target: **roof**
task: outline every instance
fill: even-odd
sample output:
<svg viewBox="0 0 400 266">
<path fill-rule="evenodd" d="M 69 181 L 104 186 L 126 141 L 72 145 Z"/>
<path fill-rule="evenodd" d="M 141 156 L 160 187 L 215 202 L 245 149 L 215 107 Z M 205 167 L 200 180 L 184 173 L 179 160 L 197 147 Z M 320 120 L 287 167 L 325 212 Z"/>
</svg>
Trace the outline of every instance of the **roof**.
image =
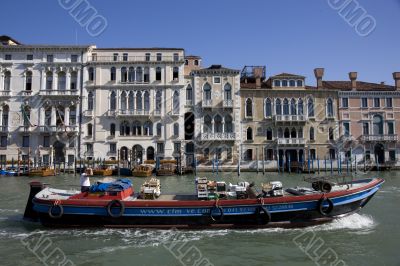
<svg viewBox="0 0 400 266">
<path fill-rule="evenodd" d="M 359 91 L 367 91 L 382 90 L 386 91 L 397 90 L 394 86 L 376 83 L 365 82 L 361 81 L 356 81 L 356 90 Z M 323 81 L 322 83 L 323 89 L 340 90 L 352 90 L 352 86 L 351 81 Z"/>
<path fill-rule="evenodd" d="M 185 60 L 186 58 L 189 59 L 201 59 L 201 57 L 200 56 L 192 55 L 187 55 L 186 57 L 185 55 Z"/>
<path fill-rule="evenodd" d="M 10 42 L 14 43 L 14 45 L 21 45 L 21 43 L 11 37 L 7 35 L 1 35 L 0 38 L 0 43 L 3 45 L 9 45 Z"/>
<path fill-rule="evenodd" d="M 269 77 L 273 79 L 278 78 L 300 78 L 304 79 L 306 77 L 299 75 L 287 73 L 283 73 L 273 76 Z"/>
<path fill-rule="evenodd" d="M 156 47 L 140 48 L 132 47 L 128 48 L 95 48 L 94 51 L 111 51 L 116 50 L 114 51 L 121 50 L 130 50 L 137 51 L 150 50 L 155 51 L 159 50 L 166 51 L 176 51 L 185 50 L 182 48 L 174 48 Z"/>
<path fill-rule="evenodd" d="M 199 69 L 191 71 L 194 73 L 208 73 L 206 74 L 215 73 L 223 73 L 221 72 L 229 73 L 227 72 L 238 74 L 241 72 L 238 70 L 232 69 L 224 67 L 221 65 L 211 65 L 210 67 L 206 68 Z"/>
</svg>

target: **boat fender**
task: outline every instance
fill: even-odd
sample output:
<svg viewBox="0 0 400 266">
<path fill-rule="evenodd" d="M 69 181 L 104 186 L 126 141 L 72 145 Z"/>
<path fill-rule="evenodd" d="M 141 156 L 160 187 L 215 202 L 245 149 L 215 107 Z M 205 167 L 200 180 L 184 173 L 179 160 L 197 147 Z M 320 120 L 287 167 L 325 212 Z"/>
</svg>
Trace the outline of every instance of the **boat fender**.
<svg viewBox="0 0 400 266">
<path fill-rule="evenodd" d="M 125 210 L 125 207 L 123 203 L 119 200 L 113 200 L 109 202 L 107 206 L 107 211 L 108 215 L 114 218 L 118 218 L 118 217 L 122 216 Z M 118 213 L 114 213 L 110 210 L 115 207 L 120 207 L 120 211 Z"/>
<path fill-rule="evenodd" d="M 324 216 L 328 216 L 332 211 L 334 207 L 332 200 L 324 196 L 324 197 L 321 198 L 318 203 L 318 210 L 320 214 Z M 323 207 L 325 200 L 329 205 L 327 209 L 323 209 L 325 208 Z"/>
<path fill-rule="evenodd" d="M 56 204 L 52 205 L 49 209 L 48 213 L 51 218 L 56 219 L 61 218 L 64 213 L 63 206 L 59 204 Z M 57 209 L 57 208 L 59 209 L 59 213 L 54 213 L 53 211 Z"/>
<path fill-rule="evenodd" d="M 213 220 L 211 221 L 217 222 L 221 221 L 223 219 L 224 213 L 222 207 L 218 206 L 213 206 L 215 207 L 211 208 L 210 213 L 210 218 Z M 213 215 L 213 211 L 216 210 L 220 211 L 218 215 Z"/>
<path fill-rule="evenodd" d="M 262 205 L 261 204 L 258 208 L 258 214 L 257 212 L 259 219 L 260 223 L 265 225 L 269 223 L 271 220 L 271 215 L 266 206 Z"/>
</svg>

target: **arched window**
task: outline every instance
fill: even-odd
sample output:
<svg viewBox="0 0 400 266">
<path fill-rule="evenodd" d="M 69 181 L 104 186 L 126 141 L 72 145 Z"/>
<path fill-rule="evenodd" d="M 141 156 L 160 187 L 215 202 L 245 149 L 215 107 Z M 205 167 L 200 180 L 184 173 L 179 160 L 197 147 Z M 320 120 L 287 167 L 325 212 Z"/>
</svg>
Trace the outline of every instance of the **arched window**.
<svg viewBox="0 0 400 266">
<path fill-rule="evenodd" d="M 290 111 L 291 115 L 297 115 L 297 111 L 295 98 L 294 100 L 292 97 L 290 105 Z"/>
<path fill-rule="evenodd" d="M 120 135 L 123 136 L 129 136 L 130 134 L 130 126 L 128 122 L 127 121 L 123 121 L 120 125 Z"/>
<path fill-rule="evenodd" d="M 225 132 L 230 133 L 234 132 L 233 131 L 233 120 L 231 116 L 232 115 L 226 115 L 225 118 Z"/>
<path fill-rule="evenodd" d="M 303 87 L 303 81 L 301 80 L 297 80 L 297 87 Z"/>
<path fill-rule="evenodd" d="M 174 123 L 173 126 L 173 136 L 175 137 L 179 137 L 179 125 L 178 123 Z"/>
<path fill-rule="evenodd" d="M 267 140 L 272 140 L 273 136 L 273 132 L 271 128 L 267 128 L 267 130 L 266 134 Z"/>
<path fill-rule="evenodd" d="M 149 68 L 147 67 L 144 68 L 144 73 L 143 78 L 144 82 L 149 82 L 150 80 Z"/>
<path fill-rule="evenodd" d="M 90 122 L 88 125 L 87 123 L 87 134 L 90 138 L 93 134 L 93 126 Z"/>
<path fill-rule="evenodd" d="M 162 93 L 161 91 L 157 91 L 156 94 L 156 104 L 155 109 L 157 113 L 161 113 L 162 101 Z"/>
<path fill-rule="evenodd" d="M 290 88 L 291 87 L 295 87 L 296 85 L 296 84 L 295 80 L 290 80 L 289 83 Z"/>
<path fill-rule="evenodd" d="M 330 98 L 328 98 L 327 103 L 327 116 L 329 117 L 333 117 L 334 113 L 333 106 L 333 100 Z"/>
<path fill-rule="evenodd" d="M 162 124 L 161 123 L 157 123 L 156 128 L 157 132 L 156 132 L 158 137 L 161 137 L 162 133 Z"/>
<path fill-rule="evenodd" d="M 293 138 L 297 138 L 297 133 L 295 128 L 292 128 L 291 131 L 290 137 Z"/>
<path fill-rule="evenodd" d="M 136 108 L 138 111 L 142 111 L 143 110 L 142 106 L 143 108 L 142 103 L 142 92 L 140 91 L 138 91 L 136 95 Z"/>
<path fill-rule="evenodd" d="M 52 90 L 53 84 L 53 73 L 51 71 L 47 71 L 49 72 L 46 72 L 46 90 Z"/>
<path fill-rule="evenodd" d="M 153 126 L 152 122 L 148 121 L 144 123 L 144 135 L 147 136 L 152 136 L 153 134 Z"/>
<path fill-rule="evenodd" d="M 246 101 L 246 117 L 252 117 L 253 115 L 252 104 L 252 100 L 249 98 L 247 98 Z"/>
<path fill-rule="evenodd" d="M 197 60 L 194 60 L 194 65 L 198 66 L 199 64 L 199 60 L 195 59 Z"/>
<path fill-rule="evenodd" d="M 187 103 L 191 105 L 193 100 L 193 90 L 191 85 L 189 84 L 186 88 L 186 99 Z"/>
<path fill-rule="evenodd" d="M 52 109 L 51 107 L 46 107 L 45 110 L 45 125 L 47 126 L 51 126 L 52 122 L 51 123 Z"/>
<path fill-rule="evenodd" d="M 95 77 L 93 76 L 95 76 L 95 72 L 93 67 L 90 67 L 88 70 L 89 81 L 94 81 Z"/>
<path fill-rule="evenodd" d="M 177 91 L 175 91 L 173 95 L 173 113 L 175 114 L 179 114 L 180 105 L 179 96 L 179 92 Z"/>
<path fill-rule="evenodd" d="M 207 114 L 204 118 L 203 131 L 205 133 L 211 133 L 212 131 L 212 120 L 210 116 L 208 115 Z"/>
<path fill-rule="evenodd" d="M 134 92 L 132 91 L 129 92 L 128 101 L 128 107 L 130 111 L 133 111 L 134 109 Z"/>
<path fill-rule="evenodd" d="M 314 129 L 315 128 L 311 127 L 309 132 L 309 136 L 310 140 L 315 140 L 315 134 Z"/>
<path fill-rule="evenodd" d="M 130 82 L 134 82 L 135 80 L 135 72 L 134 67 L 129 67 L 128 74 L 128 81 Z"/>
<path fill-rule="evenodd" d="M 373 134 L 376 135 L 382 135 L 383 133 L 383 120 L 382 116 L 378 115 L 375 115 L 373 118 Z"/>
<path fill-rule="evenodd" d="M 142 130 L 141 123 L 139 121 L 135 121 L 134 123 L 133 121 L 132 134 L 135 136 L 141 136 L 142 134 Z"/>
<path fill-rule="evenodd" d="M 3 109 L 2 116 L 2 122 L 1 126 L 6 127 L 8 126 L 9 114 L 9 109 L 8 105 L 4 105 L 2 109 Z"/>
<path fill-rule="evenodd" d="M 281 81 L 279 80 L 274 80 L 274 86 L 277 87 L 281 87 Z"/>
<path fill-rule="evenodd" d="M 65 72 L 59 72 L 58 75 L 58 90 L 66 90 L 66 76 Z"/>
<path fill-rule="evenodd" d="M 115 132 L 116 128 L 114 123 L 111 123 L 110 126 L 110 134 L 111 136 L 115 136 Z"/>
<path fill-rule="evenodd" d="M 115 111 L 116 109 L 116 94 L 113 90 L 110 95 L 110 110 Z"/>
<path fill-rule="evenodd" d="M 278 138 L 283 138 L 284 137 L 283 130 L 284 129 L 280 128 L 278 130 Z"/>
<path fill-rule="evenodd" d="M 282 115 L 282 108 L 281 101 L 278 97 L 276 100 L 276 107 L 275 105 L 276 111 L 276 115 Z"/>
<path fill-rule="evenodd" d="M 329 130 L 329 140 L 334 140 L 334 133 L 333 128 L 330 127 Z"/>
<path fill-rule="evenodd" d="M 31 125 L 30 121 L 30 117 L 31 109 L 29 106 L 24 106 L 23 109 L 23 124 L 25 127 L 29 127 Z"/>
<path fill-rule="evenodd" d="M 70 90 L 77 90 L 77 83 L 78 79 L 77 77 L 77 73 L 78 72 L 75 71 L 71 72 L 70 86 Z"/>
<path fill-rule="evenodd" d="M 161 67 L 157 67 L 156 70 L 156 81 L 161 81 L 161 78 L 162 74 L 161 76 L 162 71 L 161 73 Z"/>
<path fill-rule="evenodd" d="M 144 111 L 149 112 L 150 110 L 150 100 L 149 93 L 150 92 L 146 91 L 144 93 Z"/>
<path fill-rule="evenodd" d="M 302 101 L 301 97 L 298 101 L 298 113 L 299 115 L 303 115 L 304 113 L 303 99 Z"/>
<path fill-rule="evenodd" d="M 253 140 L 253 131 L 251 127 L 248 127 L 246 131 L 246 140 L 250 141 Z"/>
<path fill-rule="evenodd" d="M 76 110 L 76 106 L 71 106 L 70 108 L 69 125 L 75 125 L 76 123 L 77 114 Z"/>
<path fill-rule="evenodd" d="M 308 110 L 308 116 L 310 117 L 314 117 L 314 102 L 312 98 L 310 98 L 312 97 L 308 98 L 307 106 Z"/>
<path fill-rule="evenodd" d="M 287 87 L 288 85 L 288 81 L 286 80 L 282 80 L 282 87 Z"/>
<path fill-rule="evenodd" d="M 189 63 L 187 59 L 185 59 L 184 62 L 185 65 L 189 65 Z"/>
<path fill-rule="evenodd" d="M 285 98 L 283 101 L 283 115 L 289 115 L 289 101 Z"/>
<path fill-rule="evenodd" d="M 284 138 L 290 138 L 290 132 L 289 128 L 285 128 L 284 133 Z"/>
<path fill-rule="evenodd" d="M 128 76 L 127 69 L 126 67 L 122 67 L 121 70 L 121 82 L 127 82 Z"/>
<path fill-rule="evenodd" d="M 115 81 L 116 79 L 116 68 L 115 67 L 111 67 L 110 72 L 110 79 L 111 81 Z"/>
<path fill-rule="evenodd" d="M 142 82 L 143 80 L 143 71 L 141 67 L 137 67 L 136 70 L 136 81 L 138 82 Z"/>
<path fill-rule="evenodd" d="M 230 84 L 228 82 L 226 85 L 225 83 L 224 90 L 224 99 L 229 101 L 232 100 L 232 88 Z"/>
<path fill-rule="evenodd" d="M 178 81 L 179 79 L 179 68 L 177 67 L 173 67 L 173 79 L 174 81 Z"/>
<path fill-rule="evenodd" d="M 265 117 L 271 117 L 272 115 L 272 108 L 271 99 L 269 98 L 268 97 L 265 101 Z"/>
<path fill-rule="evenodd" d="M 203 100 L 210 100 L 212 99 L 211 92 L 211 87 L 207 82 L 203 87 Z"/>
<path fill-rule="evenodd" d="M 222 121 L 222 117 L 220 115 L 216 115 L 214 118 L 214 132 L 217 133 L 221 133 L 223 132 Z"/>
<path fill-rule="evenodd" d="M 124 90 L 121 94 L 120 99 L 120 109 L 124 111 L 127 109 L 127 96 L 125 91 Z"/>
<path fill-rule="evenodd" d="M 299 128 L 297 134 L 297 138 L 303 138 L 303 129 L 301 128 Z"/>
<path fill-rule="evenodd" d="M 32 89 L 32 73 L 31 71 L 27 71 L 26 73 L 25 88 L 26 91 L 31 91 Z"/>
</svg>

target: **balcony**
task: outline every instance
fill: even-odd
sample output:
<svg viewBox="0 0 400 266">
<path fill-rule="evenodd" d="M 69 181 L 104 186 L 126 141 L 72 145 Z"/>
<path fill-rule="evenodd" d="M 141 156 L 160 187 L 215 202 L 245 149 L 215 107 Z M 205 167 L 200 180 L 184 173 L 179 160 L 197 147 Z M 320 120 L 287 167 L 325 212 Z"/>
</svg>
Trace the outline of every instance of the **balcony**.
<svg viewBox="0 0 400 266">
<path fill-rule="evenodd" d="M 278 138 L 277 140 L 277 144 L 280 145 L 305 145 L 306 141 L 304 138 Z"/>
<path fill-rule="evenodd" d="M 39 132 L 48 133 L 57 132 L 57 126 L 43 125 L 45 126 L 38 126 L 38 128 Z"/>
<path fill-rule="evenodd" d="M 202 103 L 202 107 L 207 108 L 211 108 L 213 103 L 212 99 L 203 99 Z"/>
<path fill-rule="evenodd" d="M 113 117 L 117 115 L 117 111 L 115 110 L 108 110 L 105 114 L 106 116 Z"/>
<path fill-rule="evenodd" d="M 223 107 L 228 108 L 232 108 L 233 106 L 233 100 L 223 100 Z"/>
<path fill-rule="evenodd" d="M 394 134 L 384 134 L 380 135 L 362 135 L 362 141 L 367 142 L 381 141 L 385 141 L 389 142 L 398 141 L 398 135 Z"/>
<path fill-rule="evenodd" d="M 3 90 L 4 91 L 0 91 L 0 96 L 11 96 L 11 91 Z"/>
<path fill-rule="evenodd" d="M 119 110 L 117 114 L 119 116 L 149 116 L 150 112 L 147 110 Z"/>
<path fill-rule="evenodd" d="M 212 133 L 205 132 L 201 133 L 201 140 L 213 140 L 217 141 L 230 140 L 235 140 L 236 138 L 236 134 L 233 132 L 226 132 Z"/>
<path fill-rule="evenodd" d="M 99 56 L 95 55 L 97 56 L 89 56 L 88 59 L 89 62 L 154 62 L 171 62 L 182 63 L 184 60 L 184 56 L 168 56 L 162 55 L 161 57 L 157 56 L 151 56 L 147 55 L 139 56 L 112 56 L 114 55 L 108 56 Z"/>
<path fill-rule="evenodd" d="M 45 125 L 43 126 L 38 126 L 38 131 L 44 133 L 53 133 L 57 132 L 62 133 L 64 132 L 69 133 L 77 133 L 78 131 L 78 126 L 74 125 L 68 126 L 53 126 Z"/>
<path fill-rule="evenodd" d="M 289 123 L 296 122 L 306 122 L 307 120 L 307 116 L 305 115 L 275 115 L 275 121 L 278 122 L 284 122 L 282 123 L 289 122 Z"/>
<path fill-rule="evenodd" d="M 0 132 L 3 133 L 8 133 L 9 129 L 8 126 L 0 126 Z"/>
<path fill-rule="evenodd" d="M 31 96 L 32 95 L 32 91 L 30 90 L 24 90 L 26 91 L 22 91 L 21 94 L 23 96 Z"/>
<path fill-rule="evenodd" d="M 92 110 L 86 110 L 83 112 L 83 116 L 91 117 L 94 116 L 94 111 Z"/>
<path fill-rule="evenodd" d="M 30 126 L 22 126 L 18 127 L 17 131 L 23 133 L 28 132 L 32 132 L 34 128 Z"/>
<path fill-rule="evenodd" d="M 137 81 L 137 80 L 132 81 L 126 80 L 126 81 L 124 80 L 120 80 L 120 84 L 125 85 L 137 84 L 141 85 L 146 84 L 150 84 L 150 81 L 148 80 Z"/>
<path fill-rule="evenodd" d="M 78 90 L 40 90 L 39 93 L 39 95 L 44 96 L 77 96 L 79 95 Z"/>
<path fill-rule="evenodd" d="M 154 113 L 154 116 L 161 116 L 161 110 L 156 110 L 152 113 Z"/>
</svg>

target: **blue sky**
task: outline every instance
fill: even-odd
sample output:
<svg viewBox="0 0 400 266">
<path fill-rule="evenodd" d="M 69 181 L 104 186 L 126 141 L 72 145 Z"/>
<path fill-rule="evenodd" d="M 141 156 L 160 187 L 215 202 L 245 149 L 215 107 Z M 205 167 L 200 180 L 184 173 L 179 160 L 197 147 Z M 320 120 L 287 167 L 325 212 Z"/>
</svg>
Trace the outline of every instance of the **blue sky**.
<svg viewBox="0 0 400 266">
<path fill-rule="evenodd" d="M 267 76 L 285 72 L 305 75 L 311 85 L 315 84 L 313 73 L 314 67 L 325 67 L 325 80 L 347 80 L 349 71 L 358 71 L 360 80 L 393 84 L 392 72 L 400 70 L 400 35 L 397 29 L 400 21 L 400 0 L 357 0 L 360 4 L 376 21 L 376 28 L 368 37 L 360 37 L 352 27 L 328 5 L 328 0 L 203 0 L 199 1 L 183 0 L 148 0 L 144 1 L 128 0 L 88 0 L 107 21 L 108 25 L 105 31 L 97 37 L 92 37 L 58 4 L 58 0 L 23 1 L 19 0 L 2 0 L 0 5 L 2 12 L 2 21 L 0 33 L 9 35 L 24 43 L 35 44 L 77 44 L 95 44 L 99 47 L 184 47 L 187 53 L 203 56 L 203 65 L 220 64 L 230 67 L 240 69 L 245 65 L 267 65 Z"/>
</svg>

